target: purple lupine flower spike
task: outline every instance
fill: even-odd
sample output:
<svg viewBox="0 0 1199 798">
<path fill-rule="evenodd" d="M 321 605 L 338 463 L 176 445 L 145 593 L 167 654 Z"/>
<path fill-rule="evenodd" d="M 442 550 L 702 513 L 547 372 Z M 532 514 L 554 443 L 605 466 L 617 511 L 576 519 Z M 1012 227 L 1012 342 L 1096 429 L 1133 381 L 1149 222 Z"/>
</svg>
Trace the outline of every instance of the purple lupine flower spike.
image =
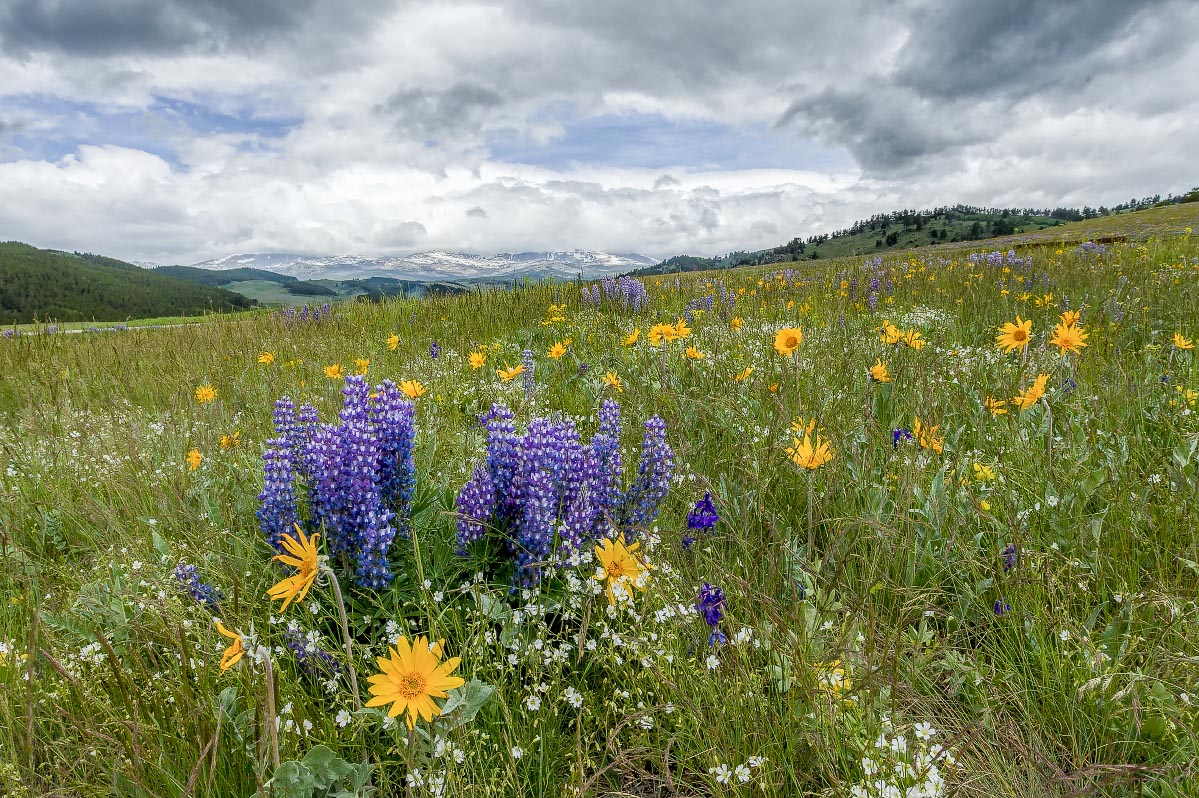
<svg viewBox="0 0 1199 798">
<path fill-rule="evenodd" d="M 621 509 L 621 525 L 627 539 L 634 540 L 642 530 L 656 519 L 660 504 L 667 494 L 674 467 L 673 453 L 666 441 L 666 430 L 664 420 L 654 415 L 644 423 L 645 430 L 637 476 L 624 496 Z"/>
<path fill-rule="evenodd" d="M 264 473 L 264 490 L 258 495 L 259 507 L 256 513 L 263 534 L 276 551 L 282 551 L 282 535 L 291 534 L 294 526 L 299 520 L 295 487 L 292 451 L 285 437 L 268 439 L 266 450 L 263 455 Z"/>
</svg>

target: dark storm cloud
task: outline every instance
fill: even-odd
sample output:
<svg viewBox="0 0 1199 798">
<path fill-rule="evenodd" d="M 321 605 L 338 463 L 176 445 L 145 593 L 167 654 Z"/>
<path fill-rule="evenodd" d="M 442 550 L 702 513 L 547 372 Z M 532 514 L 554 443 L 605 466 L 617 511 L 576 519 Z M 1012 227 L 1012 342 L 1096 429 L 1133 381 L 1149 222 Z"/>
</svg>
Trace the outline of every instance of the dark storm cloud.
<svg viewBox="0 0 1199 798">
<path fill-rule="evenodd" d="M 894 89 L 883 91 L 860 91 L 849 89 L 829 88 L 815 95 L 795 101 L 781 117 L 776 127 L 784 127 L 799 119 L 806 132 L 848 149 L 862 167 L 868 170 L 898 169 L 924 156 L 981 140 L 988 134 L 974 126 L 969 118 L 959 119 L 957 115 L 920 97 Z"/>
<path fill-rule="evenodd" d="M 502 96 L 494 89 L 475 83 L 460 82 L 440 91 L 421 88 L 402 88 L 393 93 L 379 108 L 380 112 L 395 116 L 397 129 L 406 135 L 418 138 L 434 138 L 449 134 L 475 134 L 484 122 L 489 111 L 504 104 Z"/>
<path fill-rule="evenodd" d="M 103 56 L 125 53 L 165 53 L 183 50 L 220 51 L 258 45 L 271 38 L 287 34 L 310 22 L 319 0 L 108 0 L 8 0 L 0 3 L 0 49 L 17 55 L 46 50 L 81 56 Z"/>
<path fill-rule="evenodd" d="M 1098 72 L 1135 67 L 1154 55 L 1165 42 L 1150 40 L 1141 42 L 1135 53 L 1115 55 L 1104 51 L 1109 43 L 1131 36 L 1138 25 L 1152 30 L 1155 20 L 1168 21 L 1168 16 L 1153 18 L 1152 10 L 1166 10 L 1172 3 L 1161 0 L 1092 0 L 1086 3 L 1057 0 L 1019 0 L 1001 3 L 963 3 L 924 8 L 915 13 L 911 21 L 912 34 L 902 52 L 895 82 L 924 96 L 948 99 L 1024 96 L 1046 90 L 1062 91 L 1080 87 Z M 1154 32 L 1169 36 L 1171 28 L 1167 26 Z"/>
<path fill-rule="evenodd" d="M 475 206 L 470 208 L 465 212 L 466 216 L 473 218 L 480 218 L 485 219 L 489 217 L 485 209 L 480 206 Z"/>
<path fill-rule="evenodd" d="M 1011 3 L 926 5 L 914 9 L 907 23 L 910 31 L 890 72 L 879 69 L 858 80 L 796 97 L 776 122 L 776 129 L 793 125 L 825 141 L 846 147 L 869 173 L 902 172 L 920 166 L 929 157 L 952 152 L 961 147 L 995 140 L 1003 133 L 1013 107 L 1024 100 L 1043 101 L 1063 113 L 1087 103 L 1086 90 L 1093 81 L 1118 75 L 1122 81 L 1148 65 L 1178 55 L 1177 44 L 1185 44 L 1187 25 L 1179 25 L 1177 14 L 1194 21 L 1194 6 L 1160 0 L 1098 0 L 1084 4 L 1054 0 L 1021 0 Z"/>
</svg>

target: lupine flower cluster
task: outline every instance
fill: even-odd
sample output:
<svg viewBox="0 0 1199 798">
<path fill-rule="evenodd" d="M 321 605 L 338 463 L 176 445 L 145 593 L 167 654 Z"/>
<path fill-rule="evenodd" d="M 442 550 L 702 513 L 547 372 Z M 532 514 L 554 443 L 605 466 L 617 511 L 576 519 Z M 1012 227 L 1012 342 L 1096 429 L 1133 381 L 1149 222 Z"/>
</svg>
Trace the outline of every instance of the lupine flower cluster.
<svg viewBox="0 0 1199 798">
<path fill-rule="evenodd" d="M 457 497 L 459 550 L 463 553 L 473 544 L 486 538 L 499 543 L 515 568 L 514 581 L 525 586 L 538 582 L 543 566 L 555 553 L 568 556 L 587 542 L 623 532 L 629 541 L 656 517 L 673 473 L 673 454 L 665 439 L 665 423 L 655 416 L 646 422 L 638 474 L 628 490 L 623 490 L 623 467 L 620 450 L 620 407 L 615 401 L 606 400 L 601 408 L 599 429 L 585 445 L 573 420 L 562 418 L 533 418 L 523 435 L 516 430 L 512 411 L 496 403 L 481 421 L 487 429 L 487 453 Z"/>
<path fill-rule="evenodd" d="M 358 585 L 375 589 L 385 586 L 392 578 L 386 555 L 396 535 L 407 536 L 415 483 L 413 448 L 415 437 L 415 407 L 392 381 L 385 380 L 372 391 L 362 375 L 352 375 L 346 378 L 338 424 L 322 424 L 312 406 L 295 407 L 286 396 L 275 404 L 275 426 L 278 437 L 268 440 L 264 456 L 264 490 L 259 496 L 258 518 L 265 537 L 279 551 L 281 538 L 301 522 L 297 499 L 297 479 L 306 487 L 309 532 L 323 532 L 331 555 L 355 572 Z"/>
<path fill-rule="evenodd" d="M 709 647 L 728 643 L 727 636 L 719 630 L 719 625 L 723 618 L 727 606 L 722 588 L 713 587 L 705 581 L 702 586 L 695 607 L 698 612 L 710 629 L 708 641 Z"/>
<path fill-rule="evenodd" d="M 1001 251 L 981 252 L 971 253 L 967 258 L 968 262 L 977 266 L 987 265 L 993 267 L 1028 267 L 1032 265 L 1033 257 L 1018 257 L 1013 249 L 1006 252 Z"/>
<path fill-rule="evenodd" d="M 715 304 L 715 295 L 706 295 L 708 296 L 699 297 L 690 301 L 683 311 L 683 316 L 689 324 L 693 324 L 695 320 L 695 316 L 698 311 L 711 312 Z"/>
<path fill-rule="evenodd" d="M 623 311 L 637 313 L 649 306 L 648 292 L 643 282 L 633 277 L 622 276 L 620 277 L 605 277 L 600 282 L 582 290 L 582 302 L 584 306 L 600 307 L 605 301 L 619 304 Z"/>
<path fill-rule="evenodd" d="M 877 311 L 880 294 L 884 292 L 892 294 L 894 290 L 894 284 L 889 274 L 882 266 L 882 259 L 879 257 L 867 258 L 863 265 L 868 273 L 865 301 L 871 312 Z"/>
<path fill-rule="evenodd" d="M 1090 256 L 1088 255 L 1100 256 L 1107 253 L 1107 248 L 1105 245 L 1090 241 L 1086 241 L 1079 245 L 1075 250 L 1075 254 L 1083 256 Z"/>
<path fill-rule="evenodd" d="M 196 565 L 179 562 L 174 572 L 174 577 L 180 590 L 187 594 L 195 602 L 206 606 L 215 611 L 223 597 L 219 589 L 202 581 L 198 575 Z"/>
<path fill-rule="evenodd" d="M 333 316 L 331 304 L 326 303 L 319 306 L 310 306 L 306 304 L 297 308 L 288 306 L 279 309 L 275 314 L 277 318 L 287 323 L 321 322 L 329 319 Z"/>
<path fill-rule="evenodd" d="M 433 341 L 430 346 L 430 358 L 434 360 L 438 359 L 440 356 L 442 351 L 441 347 L 437 341 Z"/>
</svg>

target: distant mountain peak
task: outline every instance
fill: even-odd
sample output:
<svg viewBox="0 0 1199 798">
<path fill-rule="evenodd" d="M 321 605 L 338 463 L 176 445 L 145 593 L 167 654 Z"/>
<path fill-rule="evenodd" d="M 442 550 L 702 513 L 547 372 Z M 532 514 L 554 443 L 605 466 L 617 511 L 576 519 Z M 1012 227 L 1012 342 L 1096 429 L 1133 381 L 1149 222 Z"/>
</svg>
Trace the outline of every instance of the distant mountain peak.
<svg viewBox="0 0 1199 798">
<path fill-rule="evenodd" d="M 243 268 L 263 269 L 305 280 L 330 279 L 342 280 L 387 277 L 415 281 L 431 281 L 473 279 L 509 279 L 521 277 L 570 279 L 580 274 L 587 279 L 616 274 L 656 263 L 654 259 L 635 254 L 614 254 L 596 251 L 577 249 L 573 250 L 506 253 L 491 256 L 435 250 L 404 256 L 386 256 L 371 258 L 350 255 L 332 256 L 315 256 L 290 253 L 244 253 L 227 255 L 191 265 L 197 268 L 220 270 Z"/>
</svg>

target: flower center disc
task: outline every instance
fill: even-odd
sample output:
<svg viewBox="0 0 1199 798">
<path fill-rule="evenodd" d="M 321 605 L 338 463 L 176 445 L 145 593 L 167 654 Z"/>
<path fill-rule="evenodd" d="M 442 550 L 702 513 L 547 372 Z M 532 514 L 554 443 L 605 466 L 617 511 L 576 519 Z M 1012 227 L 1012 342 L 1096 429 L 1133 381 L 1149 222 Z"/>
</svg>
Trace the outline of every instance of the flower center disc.
<svg viewBox="0 0 1199 798">
<path fill-rule="evenodd" d="M 425 677 L 421 674 L 413 672 L 406 674 L 400 678 L 398 688 L 399 693 L 406 698 L 410 699 L 425 693 L 426 681 Z"/>
</svg>

